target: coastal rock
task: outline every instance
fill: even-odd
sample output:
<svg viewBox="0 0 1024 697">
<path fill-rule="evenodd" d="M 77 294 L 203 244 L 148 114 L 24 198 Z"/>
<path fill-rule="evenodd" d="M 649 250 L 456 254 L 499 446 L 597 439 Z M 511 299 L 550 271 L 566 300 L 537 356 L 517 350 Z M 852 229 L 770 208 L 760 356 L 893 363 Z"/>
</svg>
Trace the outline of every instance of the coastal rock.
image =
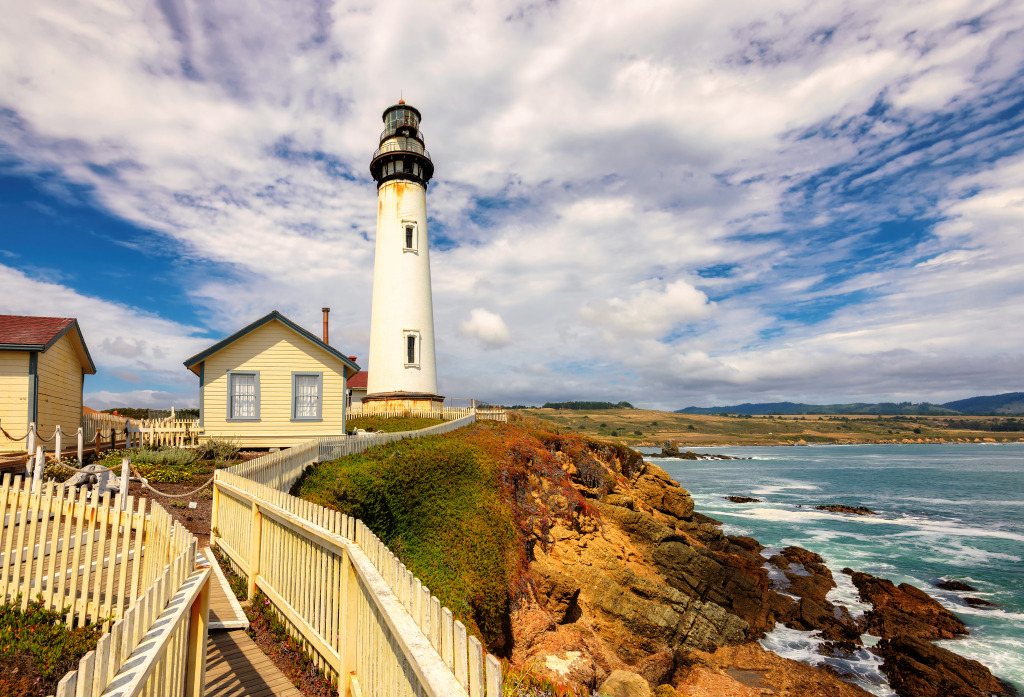
<svg viewBox="0 0 1024 697">
<path fill-rule="evenodd" d="M 866 613 L 867 631 L 883 638 L 906 636 L 928 639 L 948 639 L 968 634 L 967 630 L 961 620 L 920 589 L 905 583 L 895 586 L 891 581 L 860 572 L 853 572 L 851 578 L 858 591 L 862 601 L 871 603 L 874 608 Z"/>
<path fill-rule="evenodd" d="M 750 503 L 761 502 L 761 500 L 756 498 L 744 496 L 730 495 L 725 497 L 726 499 L 734 503 Z"/>
<path fill-rule="evenodd" d="M 757 696 L 776 694 L 804 697 L 870 697 L 870 693 L 857 686 L 844 682 L 834 674 L 777 655 L 764 649 L 754 641 L 743 645 L 724 647 L 712 653 L 693 652 L 682 661 L 673 683 L 679 693 L 692 697 L 718 697 L 722 695 Z"/>
<path fill-rule="evenodd" d="M 821 556 L 800 547 L 793 546 L 783 549 L 781 553 L 772 557 L 769 562 L 784 573 L 788 583 L 785 592 L 800 597 L 796 607 L 787 612 L 780 612 L 780 619 L 789 627 L 802 630 L 820 630 L 824 639 L 832 641 L 859 642 L 860 628 L 853 620 L 845 607 L 836 606 L 827 599 L 828 592 L 836 586 L 831 573 Z"/>
<path fill-rule="evenodd" d="M 551 568 L 538 564 L 533 567 L 539 593 L 545 600 L 545 607 L 557 624 L 563 624 L 574 621 L 578 618 L 580 613 L 578 602 L 580 591 L 579 582 Z"/>
<path fill-rule="evenodd" d="M 688 519 L 693 513 L 694 507 L 692 499 L 687 491 L 681 487 L 662 468 L 652 464 L 647 464 L 642 474 L 635 478 L 631 484 L 638 495 L 651 507 L 665 514 L 680 519 Z"/>
<path fill-rule="evenodd" d="M 577 509 L 570 518 L 553 518 L 534 524 L 528 573 L 535 593 L 522 600 L 512 619 L 512 662 L 588 690 L 605 686 L 616 672 L 630 676 L 624 689 L 671 690 L 690 696 L 787 694 L 811 697 L 865 697 L 867 693 L 828 672 L 771 654 L 752 642 L 781 622 L 792 628 L 819 631 L 829 651 L 838 656 L 859 650 L 862 627 L 826 596 L 836 584 L 822 557 L 808 550 L 789 546 L 766 561 L 763 546 L 751 537 L 724 535 L 720 522 L 694 511 L 690 494 L 655 464 L 631 461 L 629 466 L 613 467 L 617 485 L 609 491 L 575 483 L 586 497 L 587 509 Z M 893 640 L 904 626 L 924 637 L 956 636 L 964 625 L 920 590 L 853 572 L 863 599 L 872 602 L 873 632 Z M 565 493 L 546 492 L 545 499 L 568 499 Z M 562 466 L 572 476 L 572 464 L 565 458 Z M 599 472 L 587 480 L 609 480 Z M 903 660 L 895 650 L 889 649 L 894 660 Z"/>
<path fill-rule="evenodd" d="M 861 506 L 856 507 L 845 505 L 833 504 L 831 505 L 821 505 L 815 506 L 816 509 L 825 511 L 845 513 L 859 515 L 876 515 L 876 513 L 869 508 Z"/>
<path fill-rule="evenodd" d="M 638 674 L 623 670 L 616 670 L 601 684 L 599 692 L 610 697 L 651 697 L 652 693 L 648 682 Z"/>
<path fill-rule="evenodd" d="M 963 657 L 920 638 L 905 636 L 882 640 L 873 650 L 885 660 L 881 669 L 889 680 L 891 686 L 900 697 L 992 697 L 998 695 L 1010 696 L 1016 693 L 1013 689 L 996 678 L 980 663 Z"/>
<path fill-rule="evenodd" d="M 936 587 L 944 590 L 955 591 L 963 591 L 972 592 L 976 591 L 976 588 L 965 582 L 951 579 L 943 579 L 935 584 Z"/>
<path fill-rule="evenodd" d="M 679 451 L 677 447 L 673 443 L 666 442 L 662 447 L 662 451 L 659 453 L 646 454 L 645 457 L 652 458 L 668 458 L 690 460 L 726 460 L 743 459 L 737 457 L 721 454 L 696 453 L 692 451 Z"/>
<path fill-rule="evenodd" d="M 992 602 L 978 597 L 965 597 L 963 599 L 966 604 L 973 608 L 999 608 L 998 604 Z"/>
</svg>

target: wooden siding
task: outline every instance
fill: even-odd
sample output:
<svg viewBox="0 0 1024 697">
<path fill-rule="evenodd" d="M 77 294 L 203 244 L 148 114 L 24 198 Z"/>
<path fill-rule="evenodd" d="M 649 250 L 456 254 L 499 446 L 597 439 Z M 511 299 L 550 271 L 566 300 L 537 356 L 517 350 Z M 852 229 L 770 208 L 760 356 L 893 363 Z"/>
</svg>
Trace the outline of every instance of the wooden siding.
<svg viewBox="0 0 1024 697">
<path fill-rule="evenodd" d="M 243 447 L 288 447 L 325 435 L 340 435 L 343 431 L 343 415 L 345 388 L 344 366 L 337 359 L 277 321 L 271 321 L 207 358 L 203 369 L 204 381 L 201 404 L 203 415 L 204 438 L 223 437 L 237 439 Z M 259 421 L 227 421 L 227 395 L 229 371 L 259 371 Z M 322 421 L 292 421 L 292 373 L 297 371 L 323 372 Z"/>
<path fill-rule="evenodd" d="M 25 351 L 0 351 L 0 426 L 14 437 L 25 436 L 28 424 L 28 402 L 29 382 L 28 377 L 29 353 Z M 0 452 L 25 452 L 25 441 L 9 441 L 0 433 Z"/>
<path fill-rule="evenodd" d="M 38 362 L 38 413 L 39 431 L 45 438 L 51 438 L 56 426 L 60 424 L 65 434 L 75 433 L 82 424 L 82 389 L 83 385 L 82 364 L 68 333 L 59 339 L 49 350 L 39 355 Z M 69 438 L 65 435 L 64 444 Z"/>
</svg>

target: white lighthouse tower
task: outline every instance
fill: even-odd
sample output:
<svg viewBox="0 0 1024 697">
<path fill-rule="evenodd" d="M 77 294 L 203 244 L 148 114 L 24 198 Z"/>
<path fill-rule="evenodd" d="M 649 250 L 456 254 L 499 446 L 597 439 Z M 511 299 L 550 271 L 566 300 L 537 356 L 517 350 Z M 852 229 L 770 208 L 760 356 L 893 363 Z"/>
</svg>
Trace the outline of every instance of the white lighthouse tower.
<svg viewBox="0 0 1024 697">
<path fill-rule="evenodd" d="M 425 194 L 428 183 L 433 174 L 433 165 L 419 129 L 421 113 L 401 100 L 383 112 L 384 128 L 369 169 L 378 187 L 378 208 L 367 391 L 364 404 L 370 411 L 377 407 L 404 408 L 416 410 L 437 408 L 445 399 L 437 394 L 430 268 Z"/>
</svg>

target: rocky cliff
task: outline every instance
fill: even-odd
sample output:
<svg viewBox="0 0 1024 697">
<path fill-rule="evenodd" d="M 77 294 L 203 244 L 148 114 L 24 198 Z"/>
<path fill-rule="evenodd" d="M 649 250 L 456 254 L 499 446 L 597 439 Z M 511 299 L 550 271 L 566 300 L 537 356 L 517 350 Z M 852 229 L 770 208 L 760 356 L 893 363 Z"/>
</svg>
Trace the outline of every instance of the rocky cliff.
<svg viewBox="0 0 1024 697">
<path fill-rule="evenodd" d="M 820 555 L 792 546 L 770 556 L 754 538 L 726 536 L 715 521 L 695 511 L 691 497 L 659 467 L 627 454 L 589 442 L 568 447 L 565 438 L 547 441 L 555 461 L 583 499 L 583 505 L 571 505 L 563 484 L 532 475 L 517 496 L 538 510 L 546 506 L 557 515 L 537 521 L 528 531 L 528 590 L 512 605 L 510 662 L 577 687 L 618 695 L 724 694 L 747 695 L 775 694 L 852 696 L 869 694 L 838 675 L 784 659 L 761 648 L 757 640 L 779 623 L 795 629 L 817 630 L 826 641 L 822 650 L 834 656 L 862 649 L 861 634 L 869 630 L 884 638 L 879 647 L 892 686 L 903 697 L 938 695 L 928 676 L 941 678 L 960 689 L 973 682 L 977 689 L 954 693 L 975 696 L 1012 693 L 981 665 L 934 646 L 927 640 L 959 635 L 965 632 L 959 620 L 920 590 L 857 573 L 852 580 L 875 609 L 856 622 L 845 607 L 835 605 L 825 596 L 836 584 Z"/>
</svg>

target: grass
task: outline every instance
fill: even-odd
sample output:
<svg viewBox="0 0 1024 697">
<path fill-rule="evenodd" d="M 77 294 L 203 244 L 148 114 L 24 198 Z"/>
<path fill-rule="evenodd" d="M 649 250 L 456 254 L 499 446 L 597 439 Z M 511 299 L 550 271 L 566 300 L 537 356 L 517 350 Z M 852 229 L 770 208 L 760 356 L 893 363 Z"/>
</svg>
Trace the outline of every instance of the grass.
<svg viewBox="0 0 1024 697">
<path fill-rule="evenodd" d="M 82 656 L 94 649 L 102 633 L 102 622 L 73 628 L 63 622 L 67 608 L 61 611 L 47 610 L 40 601 L 29 602 L 26 610 L 20 610 L 20 595 L 12 604 L 0 605 L 0 695 L 44 695 L 53 693 L 59 680 L 69 671 L 75 668 Z"/>
<path fill-rule="evenodd" d="M 511 516 L 500 500 L 500 478 L 496 464 L 479 448 L 461 439 L 437 436 L 383 445 L 362 454 L 320 464 L 297 485 L 293 493 L 359 518 L 374 531 L 441 600 L 463 622 L 491 641 L 504 634 L 514 535 Z"/>
<path fill-rule="evenodd" d="M 576 527 L 598 517 L 589 499 L 584 498 L 576 483 L 601 494 L 614 487 L 618 477 L 628 476 L 641 460 L 635 452 L 620 446 L 532 428 L 519 419 L 513 424 L 481 422 L 448 434 L 382 445 L 363 453 L 316 465 L 294 486 L 293 494 L 361 519 L 463 623 L 486 642 L 492 652 L 501 653 L 508 639 L 509 607 L 519 593 L 525 592 L 526 568 L 535 529 L 545 535 L 557 517 Z M 613 472 L 603 462 L 617 463 Z"/>
<path fill-rule="evenodd" d="M 417 417 L 400 417 L 363 416 L 348 419 L 345 426 L 350 431 L 357 428 L 369 431 L 394 432 L 422 429 L 445 422 L 440 419 Z"/>
<path fill-rule="evenodd" d="M 688 447 L 719 444 L 774 445 L 793 444 L 802 440 L 808 443 L 870 443 L 925 439 L 968 440 L 992 438 L 998 441 L 1024 439 L 1024 431 L 992 430 L 1006 425 L 1006 419 L 988 417 L 807 415 L 803 416 L 753 416 L 684 414 L 640 409 L 589 410 L 529 409 L 521 413 L 546 423 L 549 429 L 616 441 L 629 445 L 660 445 L 667 440 Z"/>
</svg>

